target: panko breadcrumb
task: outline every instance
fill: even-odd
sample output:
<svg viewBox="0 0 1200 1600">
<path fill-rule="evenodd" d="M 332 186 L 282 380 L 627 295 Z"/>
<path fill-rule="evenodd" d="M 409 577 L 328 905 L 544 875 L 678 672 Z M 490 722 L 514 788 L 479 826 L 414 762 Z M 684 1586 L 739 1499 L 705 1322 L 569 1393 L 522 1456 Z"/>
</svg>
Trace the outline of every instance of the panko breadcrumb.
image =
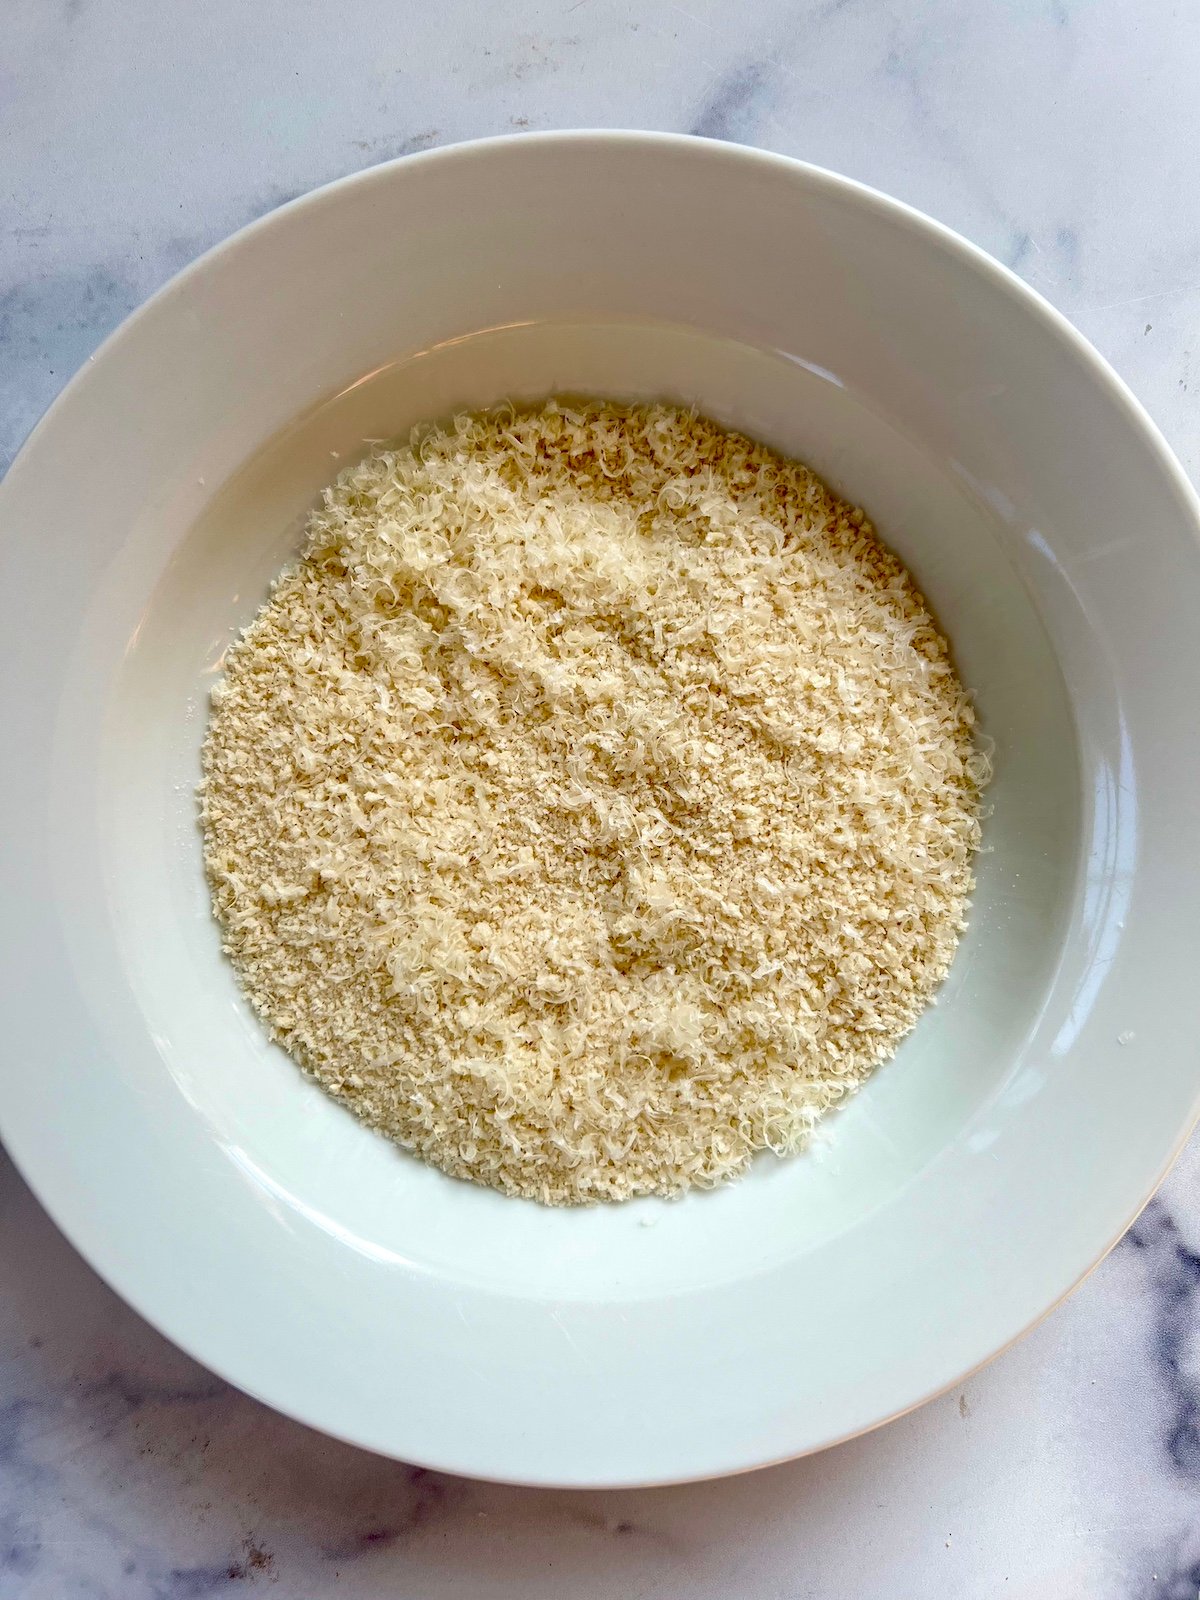
<svg viewBox="0 0 1200 1600">
<path fill-rule="evenodd" d="M 964 925 L 987 761 L 972 741 L 973 711 L 920 594 L 860 511 L 835 497 L 807 468 L 675 407 L 551 403 L 532 415 L 500 410 L 417 431 L 405 447 L 378 450 L 340 475 L 311 519 L 301 560 L 281 575 L 257 618 L 228 652 L 204 747 L 201 803 L 207 873 L 226 948 L 253 1008 L 301 1066 L 356 1115 L 445 1172 L 554 1205 L 673 1193 L 738 1174 L 759 1150 L 798 1151 L 816 1120 L 892 1054 L 943 980 Z"/>
</svg>

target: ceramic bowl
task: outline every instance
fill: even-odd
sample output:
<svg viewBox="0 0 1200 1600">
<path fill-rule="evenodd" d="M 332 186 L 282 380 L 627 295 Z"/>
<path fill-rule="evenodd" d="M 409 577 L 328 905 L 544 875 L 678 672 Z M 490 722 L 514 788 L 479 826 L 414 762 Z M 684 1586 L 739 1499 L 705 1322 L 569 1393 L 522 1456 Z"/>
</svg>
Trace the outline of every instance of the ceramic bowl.
<svg viewBox="0 0 1200 1600">
<path fill-rule="evenodd" d="M 1193 986 L 1199 966 L 1195 708 L 1200 702 L 1200 550 L 1196 499 L 1161 439 L 1121 382 L 1053 310 L 981 252 L 914 211 L 839 177 L 761 152 L 670 136 L 588 132 L 492 141 L 420 155 L 346 179 L 276 211 L 190 266 L 108 341 L 37 427 L 0 490 L 0 601 L 7 773 L 0 795 L 5 933 L 0 1133 L 40 1200 L 96 1269 L 165 1334 L 240 1387 L 315 1427 L 380 1452 L 467 1474 L 559 1485 L 651 1483 L 730 1472 L 823 1447 L 921 1403 L 1005 1347 L 1069 1290 L 1130 1223 L 1183 1141 L 1198 1108 Z M 869 514 L 918 579 L 949 636 L 997 756 L 971 925 L 936 1008 L 803 1157 L 761 1160 L 743 1182 L 672 1202 L 551 1211 L 443 1177 L 356 1124 L 265 1040 L 221 955 L 202 874 L 194 795 L 208 692 L 227 645 L 292 550 L 318 490 L 368 442 L 461 408 L 564 391 L 683 400 L 806 461 Z"/>
</svg>

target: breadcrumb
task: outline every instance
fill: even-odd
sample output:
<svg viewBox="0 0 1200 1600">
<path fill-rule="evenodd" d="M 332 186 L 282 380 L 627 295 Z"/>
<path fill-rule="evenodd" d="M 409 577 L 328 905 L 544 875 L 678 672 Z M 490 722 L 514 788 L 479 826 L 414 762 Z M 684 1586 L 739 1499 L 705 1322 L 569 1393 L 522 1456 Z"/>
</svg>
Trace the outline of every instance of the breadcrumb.
<svg viewBox="0 0 1200 1600">
<path fill-rule="evenodd" d="M 973 741 L 973 710 L 920 594 L 859 509 L 837 500 L 808 469 L 678 408 L 551 403 L 532 415 L 502 409 L 415 432 L 407 447 L 379 450 L 342 473 L 312 517 L 303 554 L 228 655 L 204 746 L 201 804 L 206 866 L 226 948 L 251 1004 L 300 1065 L 359 1117 L 445 1172 L 554 1205 L 673 1193 L 738 1174 L 758 1150 L 797 1151 L 816 1121 L 889 1057 L 936 992 L 963 930 L 988 762 Z"/>
</svg>

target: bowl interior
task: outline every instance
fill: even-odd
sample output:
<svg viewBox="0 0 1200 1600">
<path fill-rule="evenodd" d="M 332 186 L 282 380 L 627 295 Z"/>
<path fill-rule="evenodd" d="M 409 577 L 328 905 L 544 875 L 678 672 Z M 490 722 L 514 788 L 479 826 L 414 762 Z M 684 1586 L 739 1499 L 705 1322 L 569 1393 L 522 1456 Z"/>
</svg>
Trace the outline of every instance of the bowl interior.
<svg viewBox="0 0 1200 1600">
<path fill-rule="evenodd" d="M 481 331 L 387 366 L 298 417 L 215 492 L 184 532 L 143 614 L 109 704 L 100 800 L 106 878 L 127 972 L 164 1064 L 198 1117 L 250 1181 L 354 1246 L 463 1281 L 552 1297 L 671 1291 L 735 1279 L 830 1240 L 903 1188 L 1021 1068 L 1024 1046 L 1049 988 L 1077 876 L 1081 826 L 1078 760 L 1069 704 L 1044 625 L 1000 545 L 994 512 L 929 449 L 826 371 L 741 343 L 659 323 L 552 321 Z M 279 1048 L 267 1044 L 221 956 L 202 877 L 194 793 L 209 688 L 231 636 L 248 621 L 297 541 L 317 490 L 370 440 L 403 435 L 413 423 L 466 407 L 566 392 L 681 400 L 803 459 L 868 512 L 917 577 L 949 636 L 997 756 L 971 928 L 942 993 L 896 1057 L 843 1112 L 827 1120 L 812 1152 L 793 1160 L 760 1159 L 745 1182 L 680 1201 L 563 1212 L 511 1200 L 432 1172 L 365 1129 L 300 1074 Z"/>
</svg>

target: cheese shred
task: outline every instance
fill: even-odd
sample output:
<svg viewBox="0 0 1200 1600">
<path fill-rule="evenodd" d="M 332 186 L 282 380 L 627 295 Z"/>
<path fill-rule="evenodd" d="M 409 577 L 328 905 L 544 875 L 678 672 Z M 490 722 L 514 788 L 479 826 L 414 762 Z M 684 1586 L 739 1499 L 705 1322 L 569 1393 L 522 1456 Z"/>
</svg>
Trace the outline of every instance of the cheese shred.
<svg viewBox="0 0 1200 1600">
<path fill-rule="evenodd" d="M 796 1152 L 818 1119 L 887 1059 L 933 997 L 963 931 L 988 761 L 973 741 L 973 710 L 920 593 L 864 517 L 802 466 L 679 408 L 553 403 L 531 415 L 503 409 L 416 431 L 406 447 L 378 450 L 340 475 L 311 519 L 302 555 L 228 654 L 204 746 L 201 806 L 207 872 L 226 950 L 257 1013 L 299 1064 L 356 1115 L 445 1172 L 555 1205 L 674 1193 L 740 1173 L 757 1151 Z"/>
</svg>

